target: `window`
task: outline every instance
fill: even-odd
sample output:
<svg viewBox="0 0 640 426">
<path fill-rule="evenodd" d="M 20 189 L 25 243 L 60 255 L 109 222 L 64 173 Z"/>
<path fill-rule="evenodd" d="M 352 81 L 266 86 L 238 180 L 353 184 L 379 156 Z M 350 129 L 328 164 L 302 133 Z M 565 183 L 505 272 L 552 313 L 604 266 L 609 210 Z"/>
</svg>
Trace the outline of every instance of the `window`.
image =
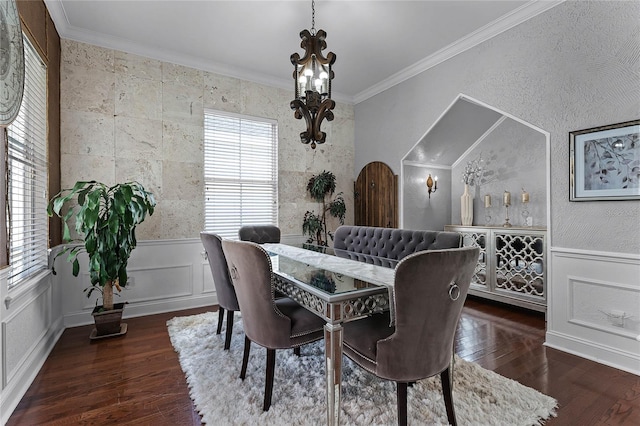
<svg viewBox="0 0 640 426">
<path fill-rule="evenodd" d="M 277 225 L 277 126 L 276 121 L 205 110 L 204 127 L 205 226 L 205 230 L 215 232 L 223 237 L 237 239 L 238 229 L 245 225 L 270 224 Z"/>
<path fill-rule="evenodd" d="M 9 287 L 15 286 L 22 281 L 47 268 L 48 230 L 48 217 L 46 211 L 48 178 L 47 174 L 46 105 L 46 94 L 47 88 L 46 67 L 28 39 L 24 36 L 25 66 L 25 83 L 23 99 L 17 119 L 8 127 L 8 208 L 7 215 L 9 247 L 9 261 L 11 272 L 8 279 Z"/>
</svg>

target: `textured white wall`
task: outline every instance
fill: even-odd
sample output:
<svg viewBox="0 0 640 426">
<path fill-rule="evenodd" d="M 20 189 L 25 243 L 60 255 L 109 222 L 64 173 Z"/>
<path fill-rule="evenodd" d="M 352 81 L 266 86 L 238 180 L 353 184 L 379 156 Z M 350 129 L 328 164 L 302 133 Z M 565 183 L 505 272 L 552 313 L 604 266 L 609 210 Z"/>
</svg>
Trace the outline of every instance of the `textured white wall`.
<svg viewBox="0 0 640 426">
<path fill-rule="evenodd" d="M 299 133 L 303 130 L 304 120 L 296 120 L 289 106 L 294 90 L 289 91 L 69 40 L 62 40 L 61 97 L 61 173 L 62 187 L 71 187 L 76 180 L 93 179 L 111 183 L 134 179 L 138 180 L 154 193 L 158 202 L 157 212 L 138 228 L 139 240 L 197 238 L 204 225 L 203 140 L 203 110 L 207 108 L 278 120 L 279 135 L 279 225 L 285 235 L 300 234 L 304 212 L 319 207 L 306 194 L 306 183 L 310 176 L 329 169 L 337 176 L 337 190 L 344 192 L 347 209 L 347 222 L 351 224 L 353 215 L 353 161 L 354 119 L 352 105 L 338 104 L 335 109 L 335 121 L 323 123 L 322 129 L 327 133 L 327 143 L 313 150 L 299 142 Z"/>
<path fill-rule="evenodd" d="M 402 182 L 403 200 L 403 229 L 443 230 L 445 225 L 450 224 L 451 210 L 451 170 L 446 168 L 422 167 L 410 165 L 405 165 L 403 171 Z M 429 198 L 426 183 L 426 179 L 429 173 L 438 177 L 437 191 Z"/>
<path fill-rule="evenodd" d="M 640 2 L 566 2 L 355 106 L 355 172 L 371 161 L 384 161 L 398 174 L 400 169 L 400 160 L 423 135 L 460 92 L 522 119 L 551 133 L 551 211 L 550 238 L 554 246 L 628 253 L 640 253 L 640 232 L 638 228 L 640 202 L 569 202 L 568 172 L 569 156 L 568 135 L 570 131 L 636 119 L 640 116 Z"/>
<path fill-rule="evenodd" d="M 530 194 L 530 201 L 526 207 L 533 221 L 533 226 L 546 227 L 546 203 L 546 139 L 543 134 L 511 119 L 506 119 L 460 161 L 452 170 L 452 187 L 451 224 L 461 224 L 460 212 L 461 208 L 460 197 L 464 190 L 462 176 L 467 162 L 481 157 L 483 161 L 483 173 L 476 185 L 469 188 L 474 198 L 474 225 L 501 225 L 505 220 L 506 210 L 502 203 L 502 197 L 505 190 L 510 191 L 512 198 L 512 204 L 509 210 L 510 223 L 515 226 L 524 226 L 522 212 L 525 208 L 521 202 L 522 187 Z M 486 211 L 484 205 L 484 197 L 487 194 L 491 195 L 492 205 L 489 209 L 490 223 L 486 221 Z"/>
</svg>

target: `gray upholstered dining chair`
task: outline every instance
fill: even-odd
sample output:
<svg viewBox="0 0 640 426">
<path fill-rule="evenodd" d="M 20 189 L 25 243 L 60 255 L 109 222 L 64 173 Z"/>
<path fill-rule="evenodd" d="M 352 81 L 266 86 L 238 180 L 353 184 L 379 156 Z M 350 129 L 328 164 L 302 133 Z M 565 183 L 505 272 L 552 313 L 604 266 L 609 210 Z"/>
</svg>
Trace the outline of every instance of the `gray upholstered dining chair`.
<svg viewBox="0 0 640 426">
<path fill-rule="evenodd" d="M 239 229 L 238 234 L 240 240 L 252 242 L 259 244 L 272 243 L 280 243 L 281 233 L 279 227 L 272 225 L 245 225 Z M 286 297 L 283 293 L 276 291 L 276 298 Z M 298 346 L 294 351 L 297 355 L 300 355 L 300 350 Z"/>
<path fill-rule="evenodd" d="M 244 353 L 240 379 L 245 379 L 251 344 L 252 341 L 267 349 L 265 390 L 263 410 L 267 411 L 271 405 L 276 349 L 295 348 L 322 338 L 324 321 L 289 298 L 275 299 L 270 256 L 256 243 L 225 240 L 222 243 L 232 281 L 235 288 L 243 318 L 245 337 Z"/>
<path fill-rule="evenodd" d="M 224 349 L 229 350 L 233 328 L 234 311 L 239 311 L 239 306 L 235 291 L 230 278 L 226 260 L 222 248 L 222 238 L 217 234 L 204 231 L 200 233 L 201 240 L 205 249 L 213 277 L 219 308 L 217 334 L 221 333 L 225 309 L 227 312 L 227 322 Z"/>
<path fill-rule="evenodd" d="M 274 225 L 247 225 L 240 228 L 238 232 L 239 239 L 242 241 L 248 241 L 260 244 L 269 243 L 280 243 L 281 233 L 280 229 Z"/>
<path fill-rule="evenodd" d="M 395 323 L 391 327 L 389 314 L 376 314 L 364 319 L 344 324 L 344 353 L 358 365 L 381 378 L 397 382 L 398 425 L 407 425 L 407 384 L 439 374 L 449 423 L 456 425 L 452 396 L 451 368 L 454 337 L 480 250 L 474 247 L 467 247 L 446 250 L 423 251 L 407 256 L 397 264 L 395 275 Z"/>
</svg>

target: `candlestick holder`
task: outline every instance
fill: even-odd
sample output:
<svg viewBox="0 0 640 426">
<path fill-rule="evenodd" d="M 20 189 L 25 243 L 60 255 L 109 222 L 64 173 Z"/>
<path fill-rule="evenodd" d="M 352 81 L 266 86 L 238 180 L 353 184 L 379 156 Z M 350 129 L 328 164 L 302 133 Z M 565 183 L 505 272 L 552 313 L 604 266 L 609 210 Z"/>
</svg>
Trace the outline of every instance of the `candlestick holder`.
<svg viewBox="0 0 640 426">
<path fill-rule="evenodd" d="M 523 218 L 523 226 L 526 227 L 530 226 L 529 221 L 529 217 L 530 213 L 527 208 L 528 204 L 528 202 L 523 202 L 523 209 L 521 213 L 521 214 Z"/>
<path fill-rule="evenodd" d="M 492 220 L 491 211 L 492 204 L 491 200 L 491 196 L 487 193 L 484 198 L 485 216 L 485 223 L 486 225 L 490 225 Z"/>
<path fill-rule="evenodd" d="M 505 222 L 502 226 L 506 228 L 510 228 L 513 226 L 512 225 L 509 221 L 509 208 L 511 204 L 511 196 L 510 192 L 505 190 L 503 194 L 503 205 L 505 206 L 506 210 Z"/>
<path fill-rule="evenodd" d="M 526 192 L 525 188 L 522 188 L 521 200 L 522 200 L 522 210 L 521 214 L 523 218 L 523 227 L 527 227 L 532 225 L 532 219 L 530 219 L 530 214 L 527 208 L 530 200 L 530 196 L 528 192 Z"/>
<path fill-rule="evenodd" d="M 508 221 L 510 221 L 509 216 L 509 210 L 510 204 L 505 203 L 504 205 L 506 209 L 505 223 L 502 226 L 506 228 L 511 228 L 512 226 L 512 224 Z"/>
</svg>

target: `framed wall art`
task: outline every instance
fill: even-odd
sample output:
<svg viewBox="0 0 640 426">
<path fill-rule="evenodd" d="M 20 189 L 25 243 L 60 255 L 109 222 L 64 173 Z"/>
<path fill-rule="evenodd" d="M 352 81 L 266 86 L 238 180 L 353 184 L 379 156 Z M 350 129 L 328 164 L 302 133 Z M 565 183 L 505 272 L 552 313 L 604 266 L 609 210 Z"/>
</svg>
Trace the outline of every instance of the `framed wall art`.
<svg viewBox="0 0 640 426">
<path fill-rule="evenodd" d="M 621 200 L 640 200 L 640 120 L 626 122 L 571 132 L 569 133 L 570 147 L 570 201 Z"/>
</svg>

